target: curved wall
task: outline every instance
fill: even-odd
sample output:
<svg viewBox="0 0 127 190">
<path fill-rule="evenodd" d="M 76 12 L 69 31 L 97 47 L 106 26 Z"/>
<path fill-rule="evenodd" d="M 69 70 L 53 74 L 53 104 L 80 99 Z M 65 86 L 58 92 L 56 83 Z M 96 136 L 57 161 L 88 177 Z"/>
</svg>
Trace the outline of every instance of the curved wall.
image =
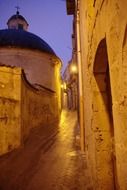
<svg viewBox="0 0 127 190">
<path fill-rule="evenodd" d="M 54 58 L 58 58 L 50 54 L 35 50 L 24 49 L 8 47 L 2 47 L 4 48 L 0 48 L 0 65 L 17 66 L 23 68 L 26 75 L 27 80 L 32 84 L 37 84 L 42 85 L 55 91 L 55 87 L 54 68 Z"/>
<path fill-rule="evenodd" d="M 0 69 L 0 126 L 0 155 L 4 154 L 13 150 L 17 148 L 23 144 L 25 139 L 27 138 L 32 128 L 39 127 L 45 130 L 44 128 L 48 128 L 47 131 L 56 127 L 56 125 L 52 124 L 59 120 L 58 103 L 58 98 L 55 92 L 47 89 L 40 90 L 36 89 L 31 85 L 28 82 L 24 76 L 21 68 L 15 67 L 11 67 L 1 66 Z"/>
</svg>

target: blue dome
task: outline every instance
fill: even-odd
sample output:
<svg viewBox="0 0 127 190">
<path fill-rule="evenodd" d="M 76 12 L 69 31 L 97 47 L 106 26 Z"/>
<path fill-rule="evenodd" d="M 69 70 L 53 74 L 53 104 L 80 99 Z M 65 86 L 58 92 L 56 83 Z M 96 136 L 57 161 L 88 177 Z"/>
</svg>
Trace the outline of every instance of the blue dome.
<svg viewBox="0 0 127 190">
<path fill-rule="evenodd" d="M 23 30 L 11 29 L 7 29 L 3 30 L 0 30 L 0 47 L 3 46 L 8 46 L 24 48 L 33 49 L 39 50 L 45 52 L 52 54 L 54 54 L 55 56 L 55 54 L 51 47 L 43 40 L 39 37 L 34 34 L 31 33 Z"/>
</svg>

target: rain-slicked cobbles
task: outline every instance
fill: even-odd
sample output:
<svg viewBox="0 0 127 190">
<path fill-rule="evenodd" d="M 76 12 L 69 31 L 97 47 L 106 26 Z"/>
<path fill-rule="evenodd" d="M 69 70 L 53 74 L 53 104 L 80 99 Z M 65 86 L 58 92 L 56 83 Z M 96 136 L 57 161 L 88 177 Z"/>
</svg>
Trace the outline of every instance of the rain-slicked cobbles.
<svg viewBox="0 0 127 190">
<path fill-rule="evenodd" d="M 76 141 L 77 116 L 77 112 L 70 112 L 64 110 L 61 115 L 61 119 L 59 124 L 55 124 L 51 126 L 41 126 L 33 130 L 26 141 L 23 147 L 8 154 L 0 157 L 0 190 L 93 190 L 90 182 L 90 178 L 87 166 L 85 153 L 81 153 L 79 146 Z"/>
</svg>

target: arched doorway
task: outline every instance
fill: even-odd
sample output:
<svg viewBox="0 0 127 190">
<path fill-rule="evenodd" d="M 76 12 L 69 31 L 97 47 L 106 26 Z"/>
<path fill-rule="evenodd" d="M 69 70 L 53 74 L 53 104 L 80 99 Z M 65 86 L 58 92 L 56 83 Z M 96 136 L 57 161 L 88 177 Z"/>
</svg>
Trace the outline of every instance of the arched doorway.
<svg viewBox="0 0 127 190">
<path fill-rule="evenodd" d="M 114 190 L 115 188 L 114 170 L 113 151 L 114 128 L 113 125 L 112 104 L 112 99 L 111 90 L 110 79 L 109 68 L 107 50 L 106 41 L 104 38 L 100 43 L 97 49 L 94 65 L 93 72 L 94 73 L 93 78 L 93 119 L 94 117 L 93 126 L 95 138 L 95 146 L 96 172 L 97 190 L 103 189 L 104 190 Z"/>
</svg>

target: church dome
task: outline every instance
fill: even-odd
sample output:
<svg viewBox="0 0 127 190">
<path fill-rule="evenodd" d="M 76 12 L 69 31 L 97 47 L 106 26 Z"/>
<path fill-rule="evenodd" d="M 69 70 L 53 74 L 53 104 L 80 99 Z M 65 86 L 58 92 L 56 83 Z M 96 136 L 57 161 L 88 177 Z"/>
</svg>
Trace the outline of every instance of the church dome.
<svg viewBox="0 0 127 190">
<path fill-rule="evenodd" d="M 24 30 L 10 29 L 3 29 L 5 30 L 0 30 L 0 47 L 6 47 L 4 46 L 24 48 L 31 49 L 39 50 L 45 52 L 56 55 L 52 49 L 46 42 L 36 35 L 31 33 Z"/>
</svg>

